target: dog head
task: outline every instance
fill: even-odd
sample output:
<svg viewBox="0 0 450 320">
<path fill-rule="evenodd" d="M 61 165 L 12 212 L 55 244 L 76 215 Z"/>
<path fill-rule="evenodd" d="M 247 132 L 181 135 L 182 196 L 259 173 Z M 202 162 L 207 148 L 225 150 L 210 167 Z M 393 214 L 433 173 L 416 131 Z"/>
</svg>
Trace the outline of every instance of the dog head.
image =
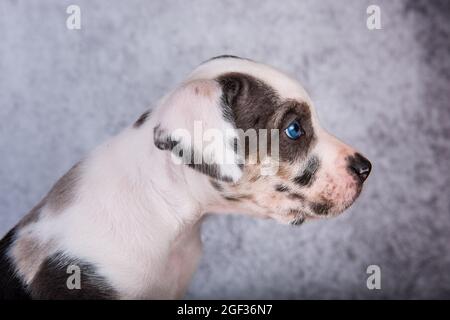
<svg viewBox="0 0 450 320">
<path fill-rule="evenodd" d="M 241 58 L 226 56 L 211 59 L 198 67 L 181 86 L 164 98 L 156 111 L 157 123 L 154 128 L 154 142 L 158 149 L 171 151 L 174 161 L 196 170 L 209 180 L 211 186 L 220 199 L 220 205 L 228 210 L 243 211 L 257 216 L 270 217 L 285 223 L 301 224 L 305 219 L 337 215 L 351 205 L 358 196 L 371 169 L 371 163 L 356 151 L 328 133 L 320 126 L 310 98 L 298 82 L 271 67 Z"/>
</svg>

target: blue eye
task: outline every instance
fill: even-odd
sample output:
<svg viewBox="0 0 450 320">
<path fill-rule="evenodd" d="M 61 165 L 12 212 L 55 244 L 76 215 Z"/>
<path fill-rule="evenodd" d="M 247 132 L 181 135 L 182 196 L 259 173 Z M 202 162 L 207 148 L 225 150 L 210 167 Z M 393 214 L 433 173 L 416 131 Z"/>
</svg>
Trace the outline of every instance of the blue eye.
<svg viewBox="0 0 450 320">
<path fill-rule="evenodd" d="M 291 122 L 285 130 L 286 135 L 291 139 L 295 140 L 299 138 L 303 133 L 302 129 L 298 121 L 294 120 L 295 121 Z"/>
</svg>

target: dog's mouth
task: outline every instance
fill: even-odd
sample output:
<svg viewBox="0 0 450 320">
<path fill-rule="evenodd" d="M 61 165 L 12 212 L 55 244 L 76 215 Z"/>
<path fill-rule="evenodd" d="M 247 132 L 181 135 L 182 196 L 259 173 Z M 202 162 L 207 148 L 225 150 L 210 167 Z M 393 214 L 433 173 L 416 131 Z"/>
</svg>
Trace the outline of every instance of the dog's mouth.
<svg viewBox="0 0 450 320">
<path fill-rule="evenodd" d="M 335 198 L 331 197 L 327 198 L 319 195 L 319 200 L 310 201 L 305 199 L 299 208 L 290 209 L 288 214 L 292 217 L 290 224 L 296 226 L 301 225 L 308 220 L 313 220 L 317 219 L 330 218 L 340 215 L 354 203 L 359 196 L 362 190 L 362 183 L 358 183 L 354 185 L 352 195 L 350 196 L 346 192 L 347 196 L 343 199 Z"/>
</svg>

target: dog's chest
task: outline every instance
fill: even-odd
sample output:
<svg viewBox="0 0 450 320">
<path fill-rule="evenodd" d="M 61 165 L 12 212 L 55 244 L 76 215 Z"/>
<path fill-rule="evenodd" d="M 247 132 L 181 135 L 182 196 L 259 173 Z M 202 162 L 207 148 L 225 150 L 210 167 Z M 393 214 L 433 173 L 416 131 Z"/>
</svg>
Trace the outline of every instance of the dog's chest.
<svg viewBox="0 0 450 320">
<path fill-rule="evenodd" d="M 163 275 L 170 279 L 175 279 L 174 289 L 176 287 L 175 298 L 181 298 L 185 293 L 198 264 L 201 255 L 202 247 L 200 236 L 200 232 L 192 232 L 191 234 L 181 237 L 176 242 L 171 250 L 166 268 L 166 273 Z"/>
<path fill-rule="evenodd" d="M 199 262 L 202 250 L 202 245 L 200 236 L 200 232 L 197 226 L 193 230 L 184 233 L 177 238 L 172 244 L 166 258 L 161 260 L 159 266 L 153 270 L 148 270 L 151 274 L 152 281 L 146 284 L 141 282 L 144 287 L 140 296 L 133 298 L 154 299 L 178 299 L 183 297 L 186 291 Z"/>
</svg>

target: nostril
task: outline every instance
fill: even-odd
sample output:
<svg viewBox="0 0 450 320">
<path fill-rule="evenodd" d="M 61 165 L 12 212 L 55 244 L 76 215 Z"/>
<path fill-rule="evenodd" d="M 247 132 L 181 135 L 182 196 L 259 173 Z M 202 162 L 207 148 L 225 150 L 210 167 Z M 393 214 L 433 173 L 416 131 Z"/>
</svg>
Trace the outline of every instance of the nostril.
<svg viewBox="0 0 450 320">
<path fill-rule="evenodd" d="M 370 161 L 358 153 L 355 154 L 355 155 L 349 158 L 349 168 L 350 168 L 352 172 L 356 173 L 356 174 L 360 179 L 363 183 L 366 180 L 370 173 L 372 167 Z"/>
<path fill-rule="evenodd" d="M 369 175 L 370 171 L 371 170 L 367 167 L 363 168 L 362 168 L 356 173 L 363 179 L 361 180 L 366 180 Z"/>
</svg>

